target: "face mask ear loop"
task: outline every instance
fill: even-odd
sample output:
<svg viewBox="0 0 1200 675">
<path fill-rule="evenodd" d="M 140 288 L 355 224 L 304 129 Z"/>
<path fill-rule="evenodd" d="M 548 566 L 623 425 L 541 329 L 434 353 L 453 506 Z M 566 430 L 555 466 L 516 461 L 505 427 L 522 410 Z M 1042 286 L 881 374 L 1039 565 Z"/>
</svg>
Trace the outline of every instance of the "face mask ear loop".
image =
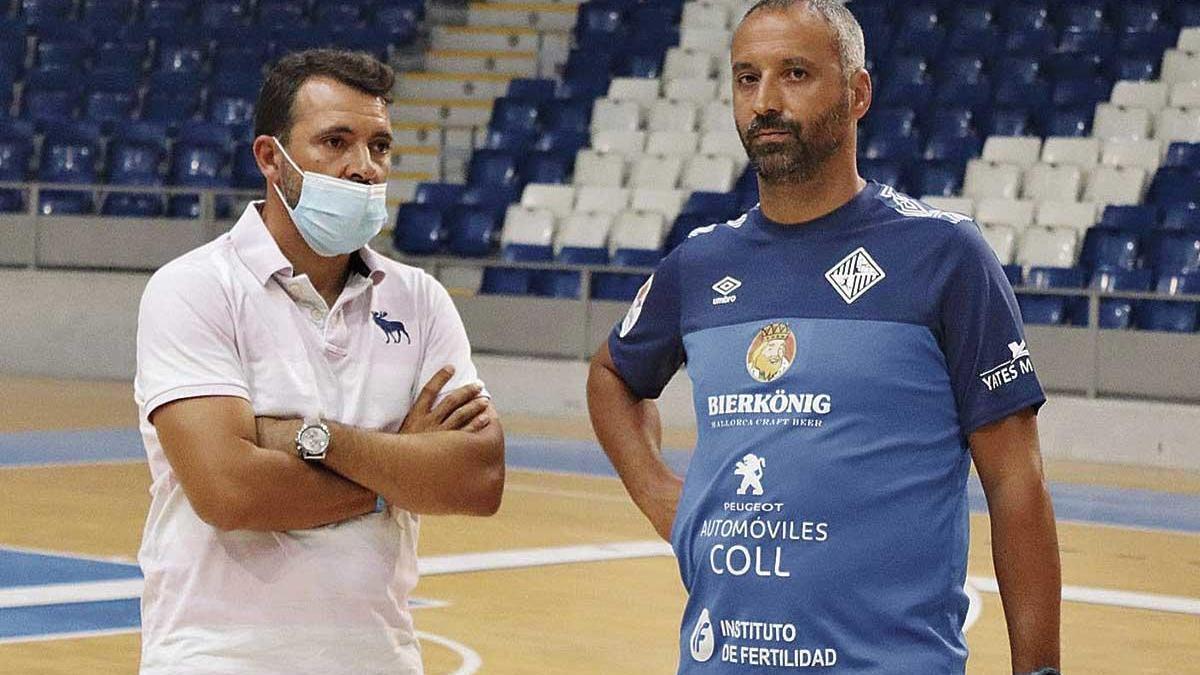
<svg viewBox="0 0 1200 675">
<path fill-rule="evenodd" d="M 274 140 L 278 148 L 288 163 L 297 173 L 301 175 L 303 182 L 306 172 L 301 169 L 292 159 L 277 137 L 272 136 L 272 140 Z M 280 184 L 276 183 L 274 187 L 285 207 L 290 215 L 292 208 L 282 192 Z"/>
</svg>

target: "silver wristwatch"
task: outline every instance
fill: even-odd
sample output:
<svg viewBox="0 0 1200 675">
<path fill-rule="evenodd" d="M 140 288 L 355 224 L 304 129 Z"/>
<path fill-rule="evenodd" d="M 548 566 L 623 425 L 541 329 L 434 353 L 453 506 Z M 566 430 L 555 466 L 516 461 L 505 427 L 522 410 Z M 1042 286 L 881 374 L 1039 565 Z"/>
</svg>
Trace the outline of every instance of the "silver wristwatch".
<svg viewBox="0 0 1200 675">
<path fill-rule="evenodd" d="M 318 419 L 306 419 L 297 434 L 296 439 L 297 454 L 302 460 L 317 462 L 324 460 L 331 440 L 331 435 L 328 427 Z"/>
</svg>

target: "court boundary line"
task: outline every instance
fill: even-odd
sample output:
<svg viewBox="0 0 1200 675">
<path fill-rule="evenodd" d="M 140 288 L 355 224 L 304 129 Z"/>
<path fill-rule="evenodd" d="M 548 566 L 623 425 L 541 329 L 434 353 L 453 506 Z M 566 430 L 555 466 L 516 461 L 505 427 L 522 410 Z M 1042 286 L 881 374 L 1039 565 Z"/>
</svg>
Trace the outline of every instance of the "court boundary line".
<svg viewBox="0 0 1200 675">
<path fill-rule="evenodd" d="M 414 635 L 420 641 L 438 644 L 456 653 L 462 660 L 462 664 L 448 675 L 474 675 L 483 665 L 482 657 L 472 649 L 464 644 L 443 636 L 414 629 Z"/>
</svg>

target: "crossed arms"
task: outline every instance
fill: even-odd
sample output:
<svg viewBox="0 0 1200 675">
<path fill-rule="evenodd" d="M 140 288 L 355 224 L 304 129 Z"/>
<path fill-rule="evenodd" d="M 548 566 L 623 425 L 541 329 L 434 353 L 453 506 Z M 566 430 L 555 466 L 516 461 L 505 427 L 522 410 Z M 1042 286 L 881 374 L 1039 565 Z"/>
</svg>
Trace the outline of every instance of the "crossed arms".
<svg viewBox="0 0 1200 675">
<path fill-rule="evenodd" d="M 504 483 L 504 440 L 497 414 L 488 399 L 480 397 L 478 385 L 467 385 L 453 391 L 434 407 L 435 398 L 453 374 L 450 366 L 437 372 L 423 388 L 398 433 L 378 432 L 328 422 L 332 441 L 323 465 L 317 467 L 296 457 L 295 436 L 302 423 L 297 419 L 256 418 L 249 402 L 238 397 L 214 396 L 181 399 L 162 405 L 150 414 L 163 450 L 192 507 L 202 520 L 222 530 L 241 529 L 267 531 L 306 529 L 337 522 L 374 511 L 377 494 L 393 505 L 415 513 L 452 513 L 489 516 L 499 508 Z"/>
</svg>

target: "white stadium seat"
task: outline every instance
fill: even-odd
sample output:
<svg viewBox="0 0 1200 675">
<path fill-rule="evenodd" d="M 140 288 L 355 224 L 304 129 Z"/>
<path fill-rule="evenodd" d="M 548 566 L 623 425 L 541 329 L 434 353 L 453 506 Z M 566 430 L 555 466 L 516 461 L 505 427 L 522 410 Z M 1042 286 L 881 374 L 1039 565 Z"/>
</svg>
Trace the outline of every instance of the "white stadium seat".
<svg viewBox="0 0 1200 675">
<path fill-rule="evenodd" d="M 554 244 L 556 253 L 564 247 L 599 249 L 607 249 L 613 218 L 613 214 L 592 212 L 581 212 L 572 214 L 560 223 Z"/>
<path fill-rule="evenodd" d="M 1155 126 L 1155 137 L 1165 144 L 1172 141 L 1193 142 L 1200 142 L 1200 108 L 1175 108 L 1171 107 L 1163 110 L 1159 113 Z"/>
<path fill-rule="evenodd" d="M 732 190 L 735 179 L 736 164 L 730 157 L 698 155 L 686 162 L 680 185 L 683 189 L 698 191 L 727 192 Z"/>
<path fill-rule="evenodd" d="M 975 204 L 974 200 L 968 197 L 947 197 L 930 195 L 921 198 L 921 201 L 930 206 L 939 210 L 973 217 L 975 212 Z"/>
<path fill-rule="evenodd" d="M 1013 262 L 1016 246 L 1016 230 L 1010 226 L 987 224 L 980 224 L 980 229 L 986 241 L 995 253 L 1002 264 L 1009 264 Z"/>
<path fill-rule="evenodd" d="M 699 134 L 692 131 L 656 131 L 650 133 L 647 139 L 645 152 L 648 154 L 668 156 L 690 156 L 696 153 L 699 142 Z"/>
<path fill-rule="evenodd" d="M 680 212 L 689 194 L 687 191 L 674 189 L 664 190 L 645 188 L 634 184 L 632 197 L 631 208 L 635 210 L 654 212 L 662 214 L 669 221 L 674 221 Z"/>
<path fill-rule="evenodd" d="M 508 207 L 506 211 L 501 237 L 501 244 L 551 245 L 554 239 L 555 229 L 555 217 L 550 211 L 542 209 L 529 209 L 520 205 L 515 204 Z"/>
<path fill-rule="evenodd" d="M 1035 202 L 1027 200 L 1022 200 L 993 197 L 987 197 L 976 202 L 974 220 L 980 224 L 1001 225 L 1009 226 L 1017 230 L 1022 230 L 1033 223 Z"/>
<path fill-rule="evenodd" d="M 1162 159 L 1162 147 L 1160 141 L 1156 139 L 1111 139 L 1104 141 L 1101 156 L 1101 164 L 1108 166 L 1132 166 L 1141 167 L 1150 172 L 1156 171 Z"/>
<path fill-rule="evenodd" d="M 1042 150 L 1041 161 L 1045 163 L 1073 165 L 1087 171 L 1098 164 L 1100 151 L 1100 140 L 1096 138 L 1056 137 L 1050 137 L 1045 140 Z"/>
<path fill-rule="evenodd" d="M 1114 86 L 1111 94 L 1110 103 L 1128 108 L 1143 108 L 1156 112 L 1167 106 L 1170 87 L 1166 84 L 1161 82 L 1147 81 L 1118 81 Z"/>
<path fill-rule="evenodd" d="M 590 149 L 584 149 L 577 152 L 573 181 L 574 185 L 580 185 L 618 188 L 624 184 L 625 172 L 625 160 L 623 156 L 618 154 L 601 153 Z"/>
<path fill-rule="evenodd" d="M 1042 200 L 1056 198 L 1074 200 L 1078 198 L 1083 186 L 1083 172 L 1078 166 L 1040 163 L 1035 165 L 1024 173 L 1022 194 L 1025 199 Z"/>
<path fill-rule="evenodd" d="M 681 27 L 700 27 L 724 29 L 728 28 L 730 15 L 728 7 L 722 4 L 701 1 L 684 3 L 682 17 L 680 23 Z"/>
<path fill-rule="evenodd" d="M 594 103 L 590 129 L 593 132 L 605 130 L 616 130 L 637 131 L 641 126 L 641 107 L 636 101 L 615 101 L 605 98 L 599 98 Z"/>
<path fill-rule="evenodd" d="M 1061 201 L 1052 199 L 1040 202 L 1037 206 L 1035 220 L 1035 225 L 1072 228 L 1082 231 L 1087 229 L 1096 223 L 1098 207 L 1094 202 Z"/>
<path fill-rule="evenodd" d="M 1038 162 L 1043 140 L 1037 137 L 1017 137 L 991 136 L 986 139 L 982 153 L 982 159 L 999 164 L 1013 164 L 1027 168 Z"/>
<path fill-rule="evenodd" d="M 618 188 L 591 186 L 581 186 L 577 192 L 575 210 L 579 212 L 600 212 L 614 214 L 624 210 L 629 206 L 630 191 L 624 188 Z"/>
<path fill-rule="evenodd" d="M 550 210 L 557 218 L 562 218 L 570 214 L 574 207 L 576 188 L 572 185 L 544 184 L 531 183 L 525 186 L 521 199 L 521 205 L 532 209 L 541 209 Z"/>
<path fill-rule="evenodd" d="M 1193 52 L 1200 52 L 1200 27 L 1185 27 L 1180 32 L 1176 45 L 1179 50 Z"/>
<path fill-rule="evenodd" d="M 664 96 L 670 99 L 687 101 L 697 104 L 701 104 L 713 100 L 716 96 L 717 80 L 693 78 L 691 79 L 680 79 L 669 81 L 664 85 Z"/>
<path fill-rule="evenodd" d="M 963 195 L 973 198 L 977 200 L 988 197 L 998 197 L 1015 199 L 1020 191 L 1022 168 L 1016 164 L 994 163 L 985 160 L 978 159 L 969 161 L 964 180 Z"/>
<path fill-rule="evenodd" d="M 613 78 L 610 83 L 607 95 L 608 100 L 621 101 L 633 101 L 643 105 L 647 105 L 658 99 L 661 86 L 660 81 L 656 78 Z"/>
<path fill-rule="evenodd" d="M 647 131 L 669 131 L 690 130 L 696 128 L 697 116 L 697 110 L 695 105 L 687 101 L 675 101 L 660 98 L 650 106 L 647 118 Z"/>
<path fill-rule="evenodd" d="M 657 250 L 661 248 L 664 238 L 664 225 L 661 216 L 657 214 L 641 212 L 626 211 L 617 215 L 612 228 L 609 242 L 610 254 L 619 249 Z"/>
<path fill-rule="evenodd" d="M 627 156 L 644 152 L 646 141 L 646 133 L 641 131 L 613 130 L 594 131 L 591 137 L 591 146 L 596 152 L 621 154 Z"/>
<path fill-rule="evenodd" d="M 729 130 L 705 133 L 701 139 L 700 148 L 700 154 L 708 154 L 728 156 L 733 158 L 737 161 L 748 161 L 746 152 L 737 133 Z"/>
<path fill-rule="evenodd" d="M 1177 83 L 1171 87 L 1171 91 L 1169 105 L 1176 108 L 1200 108 L 1200 81 L 1188 82 Z"/>
<path fill-rule="evenodd" d="M 1101 103 L 1096 106 L 1093 127 L 1093 136 L 1100 139 L 1117 138 L 1142 139 L 1152 137 L 1152 114 L 1150 110 L 1143 108 L 1128 108 L 1108 103 Z"/>
<path fill-rule="evenodd" d="M 660 156 L 647 154 L 638 157 L 633 163 L 628 182 L 630 188 L 645 188 L 665 190 L 673 190 L 677 186 L 683 165 L 683 159 L 678 156 Z"/>
<path fill-rule="evenodd" d="M 1088 179 L 1088 183 L 1084 193 L 1084 200 L 1103 205 L 1135 205 L 1141 203 L 1145 192 L 1147 172 L 1139 167 L 1117 167 L 1101 166 L 1093 170 Z"/>
<path fill-rule="evenodd" d="M 667 51 L 662 72 L 662 79 L 666 82 L 678 79 L 707 79 L 715 75 L 715 57 L 706 51 L 698 51 L 685 49 L 681 47 L 672 47 Z"/>
<path fill-rule="evenodd" d="M 1177 50 L 1167 50 L 1164 55 L 1161 70 L 1161 81 L 1171 85 L 1181 82 L 1188 82 L 1200 80 L 1200 53 Z"/>
<path fill-rule="evenodd" d="M 680 34 L 680 47 L 696 51 L 706 52 L 722 59 L 727 59 L 729 54 L 732 32 L 727 29 L 722 29 L 698 27 L 682 27 Z"/>
<path fill-rule="evenodd" d="M 1073 267 L 1076 263 L 1079 234 L 1076 230 L 1065 228 L 1032 227 L 1022 233 L 1016 258 L 1018 263 L 1027 269 L 1031 267 Z"/>
<path fill-rule="evenodd" d="M 728 102 L 718 101 L 707 102 L 701 111 L 699 129 L 703 132 L 709 132 L 721 130 L 736 131 L 736 127 L 732 107 Z"/>
</svg>

